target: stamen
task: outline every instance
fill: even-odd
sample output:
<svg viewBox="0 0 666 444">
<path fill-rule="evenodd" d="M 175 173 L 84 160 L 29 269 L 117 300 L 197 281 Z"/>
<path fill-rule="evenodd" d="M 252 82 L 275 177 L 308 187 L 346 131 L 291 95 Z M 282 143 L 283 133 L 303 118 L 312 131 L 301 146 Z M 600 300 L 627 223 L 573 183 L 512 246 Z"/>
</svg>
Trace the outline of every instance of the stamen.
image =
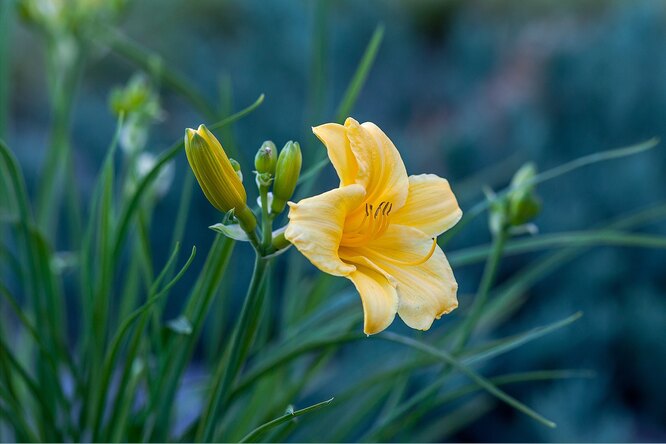
<svg viewBox="0 0 666 444">
<path fill-rule="evenodd" d="M 383 235 L 390 225 L 390 220 L 389 216 L 393 206 L 389 201 L 382 201 L 375 207 L 369 203 L 365 203 L 365 215 L 361 222 L 354 228 L 345 230 L 341 242 L 341 246 L 356 247 L 361 246 Z"/>
<path fill-rule="evenodd" d="M 382 201 L 378 206 L 374 214 L 374 218 L 377 218 L 378 215 L 381 210 L 382 212 L 382 208 L 386 202 Z"/>
</svg>

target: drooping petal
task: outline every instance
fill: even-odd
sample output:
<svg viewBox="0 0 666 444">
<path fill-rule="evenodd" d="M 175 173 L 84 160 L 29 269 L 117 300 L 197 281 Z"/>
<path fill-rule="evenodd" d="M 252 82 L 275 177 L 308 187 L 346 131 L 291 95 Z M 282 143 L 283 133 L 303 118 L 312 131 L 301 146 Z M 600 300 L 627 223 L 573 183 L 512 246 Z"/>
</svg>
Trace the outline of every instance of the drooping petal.
<svg viewBox="0 0 666 444">
<path fill-rule="evenodd" d="M 285 237 L 320 270 L 333 275 L 345 276 L 354 271 L 356 267 L 342 262 L 337 254 L 347 213 L 358 206 L 364 199 L 365 191 L 362 186 L 354 184 L 329 191 L 313 197 L 304 199 L 297 203 L 289 202 L 289 223 L 285 232 Z"/>
<path fill-rule="evenodd" d="M 409 191 L 405 205 L 392 215 L 391 221 L 395 224 L 411 226 L 419 229 L 431 237 L 435 237 L 454 226 L 462 216 L 462 212 L 447 180 L 433 174 L 409 175 Z"/>
<path fill-rule="evenodd" d="M 398 313 L 405 323 L 412 328 L 423 330 L 429 329 L 433 321 L 457 307 L 457 283 L 450 266 L 442 250 L 433 243 L 433 239 L 421 231 L 412 227 L 396 225 L 391 225 L 385 234 L 364 247 L 358 249 L 359 253 L 367 257 L 393 277 L 397 283 L 399 302 Z"/>
<path fill-rule="evenodd" d="M 367 335 L 376 334 L 387 328 L 393 321 L 398 308 L 398 297 L 395 289 L 382 274 L 370 268 L 362 266 L 358 266 L 356 270 L 347 276 L 354 284 L 361 297 L 364 311 L 364 331 Z"/>
<path fill-rule="evenodd" d="M 350 147 L 356 159 L 358 166 L 356 182 L 364 185 L 367 191 L 366 201 L 375 205 L 383 201 L 391 202 L 396 210 L 403 206 L 407 198 L 409 183 L 405 167 L 399 152 L 389 138 L 375 124 L 368 122 L 361 124 L 349 117 L 345 122 L 345 126 L 350 143 Z"/>
<path fill-rule="evenodd" d="M 338 252 L 340 257 L 345 262 L 357 266 L 367 267 L 377 272 L 386 278 L 391 286 L 396 287 L 398 282 L 386 271 L 366 257 L 364 256 L 360 256 L 355 248 L 352 248 L 341 246 Z"/>
<path fill-rule="evenodd" d="M 341 186 L 349 185 L 354 183 L 357 175 L 358 168 L 355 156 L 351 150 L 346 128 L 342 125 L 335 123 L 329 123 L 312 128 L 313 133 L 318 137 L 325 146 L 332 164 L 336 171 L 340 179 Z"/>
</svg>

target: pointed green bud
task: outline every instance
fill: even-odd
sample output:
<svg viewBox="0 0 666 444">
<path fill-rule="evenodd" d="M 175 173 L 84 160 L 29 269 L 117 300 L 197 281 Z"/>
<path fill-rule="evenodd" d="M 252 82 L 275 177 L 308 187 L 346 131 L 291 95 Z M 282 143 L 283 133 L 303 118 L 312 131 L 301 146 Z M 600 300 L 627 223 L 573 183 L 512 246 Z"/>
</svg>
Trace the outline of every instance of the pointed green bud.
<svg viewBox="0 0 666 444">
<path fill-rule="evenodd" d="M 257 152 L 255 158 L 255 169 L 260 174 L 265 174 L 274 175 L 277 161 L 277 149 L 275 145 L 272 141 L 265 141 Z"/>
<path fill-rule="evenodd" d="M 286 205 L 286 203 L 292 196 L 298 181 L 300 173 L 302 161 L 302 154 L 298 142 L 289 141 L 283 148 L 280 153 L 277 162 L 274 185 L 273 183 L 273 202 L 271 208 L 272 213 L 276 215 L 282 212 Z"/>
<path fill-rule="evenodd" d="M 536 175 L 536 169 L 535 165 L 531 163 L 527 163 L 518 170 L 511 181 L 511 189 L 513 190 L 508 197 L 508 211 L 509 221 L 511 225 L 516 226 L 524 225 L 532 220 L 539 214 L 541 207 L 541 202 L 535 192 L 535 186 L 530 184 Z"/>
<path fill-rule="evenodd" d="M 220 211 L 224 213 L 234 210 L 234 214 L 242 228 L 248 232 L 253 231 L 256 226 L 256 218 L 246 203 L 246 192 L 240 179 L 220 143 L 215 137 L 203 124 L 196 130 L 187 128 L 184 143 L 188 161 L 203 192 L 210 203 Z"/>
<path fill-rule="evenodd" d="M 229 160 L 233 168 L 241 181 L 242 183 L 243 179 L 243 174 L 242 172 L 240 163 L 235 160 L 236 159 L 230 158 L 229 159 Z"/>
</svg>

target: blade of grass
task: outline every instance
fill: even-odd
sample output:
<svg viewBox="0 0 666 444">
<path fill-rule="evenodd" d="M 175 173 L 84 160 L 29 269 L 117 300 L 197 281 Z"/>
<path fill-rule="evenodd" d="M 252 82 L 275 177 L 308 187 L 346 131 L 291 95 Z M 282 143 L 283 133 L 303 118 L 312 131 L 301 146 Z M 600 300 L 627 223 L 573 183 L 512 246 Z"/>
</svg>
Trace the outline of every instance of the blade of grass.
<svg viewBox="0 0 666 444">
<path fill-rule="evenodd" d="M 196 247 L 193 248 L 189 258 L 177 274 L 156 294 L 148 300 L 144 306 L 137 311 L 141 310 L 141 317 L 130 341 L 128 349 L 121 374 L 119 387 L 111 412 L 111 416 L 104 437 L 110 436 L 114 431 L 118 424 L 126 422 L 126 418 L 119 416 L 121 412 L 121 406 L 125 403 L 131 403 L 131 400 L 136 396 L 135 392 L 129 390 L 133 370 L 140 345 L 143 339 L 142 335 L 147 322 L 150 317 L 150 310 L 160 298 L 163 298 L 169 291 L 181 278 L 189 268 L 196 254 Z M 167 264 L 154 284 L 155 292 L 158 287 L 159 283 L 167 274 L 171 264 Z M 177 258 L 177 249 L 174 250 L 173 258 Z"/>
<path fill-rule="evenodd" d="M 36 329 L 32 324 L 16 299 L 6 287 L 0 282 L 0 294 L 7 302 L 12 309 L 23 326 L 28 332 L 37 345 L 40 350 L 48 359 L 51 363 L 52 369 L 56 374 L 58 369 L 57 359 L 47 348 Z"/>
<path fill-rule="evenodd" d="M 549 255 L 528 266 L 521 272 L 496 290 L 497 295 L 493 298 L 484 315 L 486 323 L 507 316 L 510 311 L 517 308 L 516 301 L 528 288 L 558 268 L 578 257 L 589 249 L 589 247 L 568 247 Z M 666 205 L 661 204 L 642 209 L 623 216 L 612 222 L 599 227 L 602 231 L 609 230 L 625 230 L 632 229 L 663 220 L 666 216 Z"/>
<path fill-rule="evenodd" d="M 578 312 L 566 318 L 548 325 L 536 328 L 517 335 L 491 342 L 475 349 L 469 350 L 461 355 L 460 362 L 464 365 L 470 365 L 506 353 L 555 331 L 570 325 L 581 317 L 582 313 Z M 450 373 L 445 369 L 439 377 L 395 408 L 381 420 L 364 436 L 364 440 L 373 439 L 379 439 L 387 433 L 395 423 L 403 420 L 404 416 L 416 408 L 437 392 L 449 379 Z"/>
<path fill-rule="evenodd" d="M 653 138 L 643 142 L 626 147 L 594 153 L 589 155 L 578 158 L 540 173 L 535 176 L 530 180 L 525 181 L 520 188 L 512 188 L 508 187 L 498 193 L 497 197 L 501 197 L 511 192 L 528 188 L 571 172 L 584 167 L 598 163 L 630 156 L 636 155 L 654 148 L 659 144 L 659 138 Z M 467 211 L 461 220 L 451 229 L 439 237 L 440 244 L 445 243 L 450 239 L 472 220 L 481 215 L 484 211 L 488 209 L 490 204 L 489 200 L 485 199 Z"/>
<path fill-rule="evenodd" d="M 384 26 L 380 24 L 376 27 L 353 76 L 348 85 L 336 111 L 335 121 L 341 123 L 351 112 L 366 81 L 382 42 L 384 34 Z M 309 182 L 316 177 L 317 173 L 329 163 L 330 161 L 322 151 L 324 157 L 316 162 L 315 165 L 302 173 L 298 181 L 299 184 Z"/>
<path fill-rule="evenodd" d="M 571 232 L 547 234 L 511 241 L 505 247 L 505 255 L 514 255 L 521 254 L 553 248 L 572 247 L 615 246 L 628 247 L 651 248 L 659 249 L 666 248 L 666 237 L 662 236 L 639 234 L 633 234 L 617 231 L 612 231 L 598 230 L 600 231 Z M 452 266 L 459 267 L 480 262 L 487 256 L 491 249 L 490 245 L 484 245 L 451 252 L 447 255 Z"/>
<path fill-rule="evenodd" d="M 495 386 L 490 381 L 462 363 L 457 359 L 448 353 L 410 338 L 395 334 L 395 333 L 386 332 L 376 336 L 376 338 L 386 340 L 404 345 L 410 347 L 439 358 L 444 362 L 448 364 L 458 371 L 462 373 L 478 385 L 496 398 L 538 422 L 548 427 L 552 428 L 556 427 L 555 423 L 547 419 L 532 409 Z"/>
<path fill-rule="evenodd" d="M 544 370 L 538 371 L 505 374 L 488 379 L 496 385 L 500 386 L 517 383 L 544 381 L 566 380 L 571 379 L 591 378 L 594 376 L 593 372 L 577 370 Z M 423 418 L 426 413 L 431 412 L 445 404 L 455 401 L 463 397 L 481 390 L 476 384 L 469 384 L 448 392 L 437 398 L 432 402 L 418 405 L 405 416 L 401 419 L 399 424 L 395 424 L 395 429 L 401 428 L 421 430 L 423 428 L 413 425 L 421 418 Z M 391 434 L 391 430 L 388 430 L 383 436 L 387 436 Z M 451 414 L 447 413 L 444 419 L 449 418 Z"/>
<path fill-rule="evenodd" d="M 312 412 L 330 404 L 335 398 L 330 399 L 299 410 L 289 412 L 282 416 L 260 426 L 249 433 L 240 441 L 241 443 L 252 442 L 260 437 L 265 433 L 273 428 L 290 421 L 299 416 Z"/>
<path fill-rule="evenodd" d="M 4 141 L 0 139 L 0 157 L 4 163 L 18 212 L 18 236 L 22 244 L 28 269 L 27 278 L 29 299 L 36 319 L 36 325 L 50 353 L 62 355 L 62 362 L 70 363 L 69 356 L 63 341 L 63 330 L 56 328 L 57 318 L 61 312 L 59 307 L 65 306 L 52 272 L 50 262 L 52 258 L 52 253 L 41 235 L 34 226 L 24 179 L 16 158 Z M 57 375 L 50 371 L 50 365 L 47 360 L 37 359 L 37 376 L 42 388 L 40 393 L 44 402 L 40 404 L 42 409 L 41 413 L 45 421 L 53 417 L 52 411 L 56 409 L 56 401 L 65 399 Z M 47 432 L 45 439 L 58 439 L 53 421 L 43 424 Z M 61 409 L 66 409 L 67 405 L 61 405 Z"/>
<path fill-rule="evenodd" d="M 311 122 L 320 120 L 327 90 L 326 86 L 328 51 L 328 38 L 329 34 L 328 19 L 330 12 L 330 1 L 326 0 L 322 1 L 314 2 L 314 19 L 311 42 L 312 42 L 310 76 L 310 85 L 308 97 L 308 108 L 306 121 Z"/>
<path fill-rule="evenodd" d="M 175 396 L 181 379 L 187 364 L 191 358 L 197 341 L 200 335 L 207 315 L 220 282 L 226 271 L 235 242 L 221 235 L 217 235 L 200 274 L 192 290 L 186 307 L 183 313 L 184 317 L 191 321 L 192 332 L 189 336 L 174 335 L 168 343 L 159 364 L 159 369 L 155 378 L 155 382 L 151 387 L 148 411 L 153 412 L 144 430 L 143 440 L 163 441 L 167 440 Z"/>
<path fill-rule="evenodd" d="M 269 271 L 269 260 L 263 258 L 257 253 L 251 281 L 239 316 L 226 352 L 220 361 L 215 373 L 210 393 L 200 418 L 195 441 L 213 441 L 219 412 L 223 408 L 228 408 L 227 403 L 230 398 L 232 386 L 245 361 L 256 336 L 260 320 L 258 315 L 265 293 L 262 288 Z"/>
<path fill-rule="evenodd" d="M 50 401 L 47 397 L 46 394 L 17 359 L 7 345 L 2 337 L 0 337 L 0 360 L 3 361 L 3 366 L 12 373 L 5 373 L 7 377 L 11 374 L 16 375 L 19 380 L 23 383 L 41 408 L 40 410 L 46 423 L 40 425 L 44 428 L 46 434 L 58 436 L 62 441 L 62 436 L 56 428 L 56 421 L 52 410 L 49 405 Z"/>
<path fill-rule="evenodd" d="M 345 92 L 336 113 L 336 121 L 341 122 L 348 116 L 354 106 L 361 91 L 365 83 L 370 70 L 373 65 L 384 35 L 384 26 L 380 24 L 375 29 L 352 79 Z"/>
<path fill-rule="evenodd" d="M 129 375 L 129 370 L 134 363 L 134 358 L 136 354 L 143 329 L 148 318 L 148 310 L 180 279 L 190 266 L 196 254 L 196 247 L 192 248 L 191 255 L 177 275 L 158 292 L 157 289 L 171 264 L 176 258 L 179 246 L 177 246 L 160 274 L 153 285 L 152 291 L 146 302 L 125 320 L 115 335 L 104 362 L 103 371 L 103 376 L 101 380 L 101 394 L 96 405 L 94 417 L 93 436 L 95 441 L 100 440 L 100 433 L 108 391 L 118 351 L 126 333 L 137 319 L 142 318 L 131 342 L 130 351 L 126 357 L 118 394 L 116 401 L 118 402 L 127 384 L 127 379 Z"/>
<path fill-rule="evenodd" d="M 314 340 L 298 344 L 285 350 L 281 349 L 277 354 L 272 357 L 265 360 L 249 371 L 234 388 L 230 394 L 231 399 L 243 392 L 247 388 L 251 387 L 254 382 L 266 374 L 302 355 L 312 351 L 318 351 L 324 348 L 342 344 L 367 338 L 365 334 L 351 333 L 346 333 L 336 337 Z"/>
<path fill-rule="evenodd" d="M 582 312 L 578 312 L 561 320 L 545 326 L 535 328 L 524 333 L 494 341 L 479 348 L 474 349 L 464 353 L 462 361 L 467 365 L 470 365 L 480 361 L 492 358 L 500 354 L 504 354 L 521 346 L 567 326 L 578 320 L 583 316 Z"/>
</svg>

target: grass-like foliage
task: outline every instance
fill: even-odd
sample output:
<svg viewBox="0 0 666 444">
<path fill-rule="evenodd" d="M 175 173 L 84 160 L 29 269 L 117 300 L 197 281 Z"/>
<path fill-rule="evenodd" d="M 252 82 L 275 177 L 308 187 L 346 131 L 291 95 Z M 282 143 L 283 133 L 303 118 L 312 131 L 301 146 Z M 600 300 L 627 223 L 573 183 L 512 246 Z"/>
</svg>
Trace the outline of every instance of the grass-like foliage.
<svg viewBox="0 0 666 444">
<path fill-rule="evenodd" d="M 29 22 L 42 34 L 49 60 L 48 77 L 53 120 L 52 136 L 39 186 L 31 196 L 16 155 L 4 140 L 0 146 L 0 440 L 33 441 L 333 441 L 438 440 L 467 425 L 501 402 L 548 428 L 556 424 L 511 394 L 511 384 L 593 376 L 582 370 L 543 369 L 504 374 L 485 374 L 483 363 L 570 325 L 582 316 L 578 313 L 503 339 L 481 334 L 507 321 L 524 302 L 527 289 L 589 249 L 600 245 L 666 248 L 666 238 L 635 232 L 638 228 L 666 217 L 665 205 L 646 208 L 605 225 L 574 232 L 531 234 L 529 213 L 524 220 L 511 219 L 512 204 L 536 193 L 536 186 L 580 168 L 601 168 L 603 162 L 642 153 L 657 145 L 655 139 L 617 150 L 603 151 L 523 178 L 465 210 L 463 220 L 438 241 L 444 245 L 476 218 L 489 217 L 493 243 L 446 252 L 454 269 L 485 263 L 475 296 L 463 299 L 459 312 L 425 334 L 386 332 L 368 337 L 362 333 L 360 303 L 351 288 L 324 274 L 314 275 L 296 251 L 258 262 L 242 309 L 234 302 L 243 299 L 227 289 L 239 276 L 228 271 L 237 241 L 210 231 L 211 246 L 181 245 L 184 230 L 208 230 L 207 226 L 188 223 L 191 195 L 198 190 L 189 169 L 182 188 L 179 208 L 174 212 L 170 239 L 150 239 L 150 228 L 160 189 L 175 161 L 184 162 L 184 144 L 180 138 L 142 169 L 138 168 L 140 154 L 119 146 L 133 145 L 127 134 L 145 132 L 159 111 L 146 79 L 181 94 L 214 132 L 231 132 L 233 124 L 262 105 L 264 95 L 239 112 L 217 106 L 160 58 L 112 28 L 112 18 L 83 11 L 54 28 L 25 2 L 18 2 Z M 136 66 L 147 76 L 114 95 L 118 125 L 91 193 L 81 193 L 74 172 L 68 123 L 82 62 L 91 46 L 103 46 Z M 352 112 L 380 48 L 384 31 L 380 25 L 371 37 L 331 121 L 341 121 Z M 528 266 L 496 286 L 497 271 L 504 256 L 541 252 Z M 311 195 L 316 179 L 328 162 L 323 149 L 314 159 L 308 158 L 296 194 Z M 78 46 L 77 59 L 55 61 L 62 41 Z M 356 373 L 335 365 L 342 352 L 354 355 Z M 175 318 L 166 314 L 167 300 L 177 296 L 183 311 Z M 171 257 L 154 258 L 152 242 L 171 245 Z M 172 289 L 185 275 L 192 284 L 187 293 L 172 294 Z M 398 358 L 377 362 L 379 353 L 362 353 L 371 347 Z M 14 13 L 15 2 L 2 1 L 3 17 Z M 287 272 L 275 275 L 275 264 L 284 261 Z M 249 159 L 254 153 L 230 153 L 234 157 Z M 325 88 L 322 79 L 314 79 L 318 89 Z"/>
</svg>

